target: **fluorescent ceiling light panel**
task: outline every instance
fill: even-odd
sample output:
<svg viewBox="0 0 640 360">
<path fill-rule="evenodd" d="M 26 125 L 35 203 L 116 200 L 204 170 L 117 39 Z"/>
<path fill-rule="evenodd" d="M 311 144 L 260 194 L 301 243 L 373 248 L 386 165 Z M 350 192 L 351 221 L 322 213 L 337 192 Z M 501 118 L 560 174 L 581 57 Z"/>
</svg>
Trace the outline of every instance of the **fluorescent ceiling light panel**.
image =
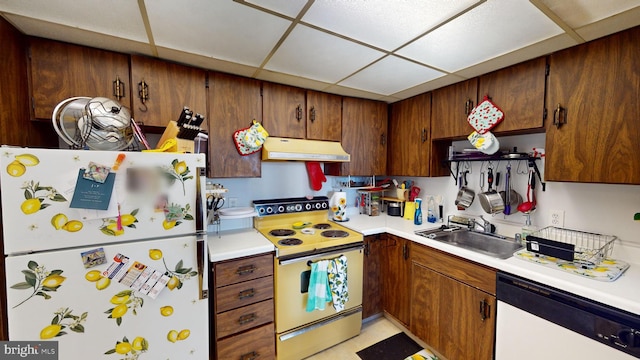
<svg viewBox="0 0 640 360">
<path fill-rule="evenodd" d="M 634 8 L 640 6 L 640 0 L 617 0 L 613 1 L 591 0 L 565 0 L 561 1 L 553 0 L 543 0 L 539 2 L 544 4 L 564 21 L 568 25 L 572 28 L 576 29 L 588 24 L 598 21 L 617 14 Z"/>
<path fill-rule="evenodd" d="M 30 17 L 75 28 L 91 31 L 140 42 L 147 42 L 148 40 L 137 2 L 125 0 L 115 0 L 106 2 L 102 0 L 60 0 L 56 1 L 46 0 L 31 0 L 27 1 L 1 1 L 0 10 L 4 12 Z"/>
<path fill-rule="evenodd" d="M 259 66 L 292 22 L 229 0 L 194 0 L 187 3 L 182 1 L 168 0 L 155 0 L 146 2 L 150 22 L 156 45 L 252 66 Z"/>
<path fill-rule="evenodd" d="M 530 3 L 523 0 L 489 0 L 485 3 L 457 18 L 397 52 L 399 54 L 423 63 L 451 72 L 457 71 L 563 33 L 562 29 Z"/>
<path fill-rule="evenodd" d="M 363 70 L 339 83 L 339 85 L 367 91 L 385 95 L 390 95 L 398 92 L 445 75 L 444 73 L 400 58 L 395 56 L 388 56 Z"/>
<path fill-rule="evenodd" d="M 334 1 L 320 0 L 315 1 L 302 20 L 308 23 L 374 46 L 389 51 L 394 50 L 477 2 L 473 0 L 444 1 L 440 0 L 404 0 L 400 1 L 378 0 L 360 0 Z"/>
<path fill-rule="evenodd" d="M 307 0 L 247 0 L 246 2 L 259 6 L 263 8 L 288 16 L 295 19 L 307 2 Z"/>
<path fill-rule="evenodd" d="M 347 40 L 315 30 L 303 25 L 297 25 L 266 65 L 265 69 L 321 81 L 329 83 L 335 83 L 383 56 L 383 53 Z"/>
</svg>

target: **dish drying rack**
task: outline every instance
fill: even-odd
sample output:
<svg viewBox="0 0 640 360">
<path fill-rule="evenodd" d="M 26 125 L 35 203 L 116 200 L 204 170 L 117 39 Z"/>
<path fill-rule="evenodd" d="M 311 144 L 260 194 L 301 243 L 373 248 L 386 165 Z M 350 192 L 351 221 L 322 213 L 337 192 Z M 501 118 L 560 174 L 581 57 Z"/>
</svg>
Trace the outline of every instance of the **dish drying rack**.
<svg viewBox="0 0 640 360">
<path fill-rule="evenodd" d="M 526 237 L 526 245 L 527 251 L 533 253 L 537 256 L 544 255 L 558 258 L 564 260 L 571 261 L 577 266 L 587 269 L 593 268 L 611 255 L 614 243 L 617 237 L 612 235 L 605 235 L 550 226 L 542 229 L 531 234 Z"/>
</svg>

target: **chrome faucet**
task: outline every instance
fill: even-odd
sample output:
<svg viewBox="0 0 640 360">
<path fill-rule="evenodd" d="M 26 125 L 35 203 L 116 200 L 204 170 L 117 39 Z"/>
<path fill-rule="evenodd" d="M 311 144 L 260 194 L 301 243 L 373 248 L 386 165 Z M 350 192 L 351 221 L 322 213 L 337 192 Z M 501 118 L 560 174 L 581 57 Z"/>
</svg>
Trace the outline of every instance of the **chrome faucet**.
<svg viewBox="0 0 640 360">
<path fill-rule="evenodd" d="M 482 228 L 483 232 L 486 233 L 494 233 L 495 231 L 495 226 L 492 224 L 482 216 L 480 216 L 481 221 L 482 219 L 482 224 L 477 221 L 473 219 L 470 219 L 469 229 L 472 231 L 475 231 L 476 226 Z"/>
</svg>

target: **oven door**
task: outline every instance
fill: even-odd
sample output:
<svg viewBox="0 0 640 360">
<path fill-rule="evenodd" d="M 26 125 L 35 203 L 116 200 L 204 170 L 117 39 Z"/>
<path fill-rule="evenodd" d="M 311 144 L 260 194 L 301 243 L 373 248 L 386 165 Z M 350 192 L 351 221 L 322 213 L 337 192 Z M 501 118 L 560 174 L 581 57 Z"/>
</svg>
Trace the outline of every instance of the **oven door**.
<svg viewBox="0 0 640 360">
<path fill-rule="evenodd" d="M 311 262 L 333 259 L 342 255 L 347 257 L 347 278 L 349 299 L 342 313 L 362 305 L 363 255 L 363 243 L 359 243 L 335 248 L 322 249 L 321 253 L 285 259 L 275 259 L 275 274 L 276 332 L 280 333 L 338 314 L 331 303 L 327 303 L 324 310 L 315 310 L 311 312 L 306 312 L 306 307 L 308 296 L 307 292 L 311 267 Z"/>
</svg>

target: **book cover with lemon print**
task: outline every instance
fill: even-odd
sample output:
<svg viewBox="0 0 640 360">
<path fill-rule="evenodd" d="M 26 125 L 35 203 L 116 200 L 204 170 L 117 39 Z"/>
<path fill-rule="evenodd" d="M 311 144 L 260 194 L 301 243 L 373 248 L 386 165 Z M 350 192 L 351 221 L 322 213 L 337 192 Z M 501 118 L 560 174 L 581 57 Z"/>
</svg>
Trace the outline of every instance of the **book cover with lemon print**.
<svg viewBox="0 0 640 360">
<path fill-rule="evenodd" d="M 204 189 L 204 177 L 197 176 L 205 165 L 205 155 L 124 153 L 119 152 L 35 149 L 3 147 L 0 151 L 0 179 L 5 253 L 8 324 L 10 340 L 58 341 L 60 359 L 165 359 L 208 358 L 208 301 L 201 298 L 202 284 L 206 284 L 206 272 L 197 262 L 197 200 L 204 201 L 203 193 L 198 198 L 196 182 Z M 79 171 L 91 162 L 110 168 L 116 179 L 109 209 L 103 211 L 70 208 L 70 203 Z M 104 274 L 117 254 L 124 254 L 133 262 L 141 263 L 166 275 L 167 282 L 154 299 Z M 105 261 L 94 261 L 87 269 L 82 255 L 104 253 Z M 123 162 L 115 167 L 118 158 Z"/>
</svg>

